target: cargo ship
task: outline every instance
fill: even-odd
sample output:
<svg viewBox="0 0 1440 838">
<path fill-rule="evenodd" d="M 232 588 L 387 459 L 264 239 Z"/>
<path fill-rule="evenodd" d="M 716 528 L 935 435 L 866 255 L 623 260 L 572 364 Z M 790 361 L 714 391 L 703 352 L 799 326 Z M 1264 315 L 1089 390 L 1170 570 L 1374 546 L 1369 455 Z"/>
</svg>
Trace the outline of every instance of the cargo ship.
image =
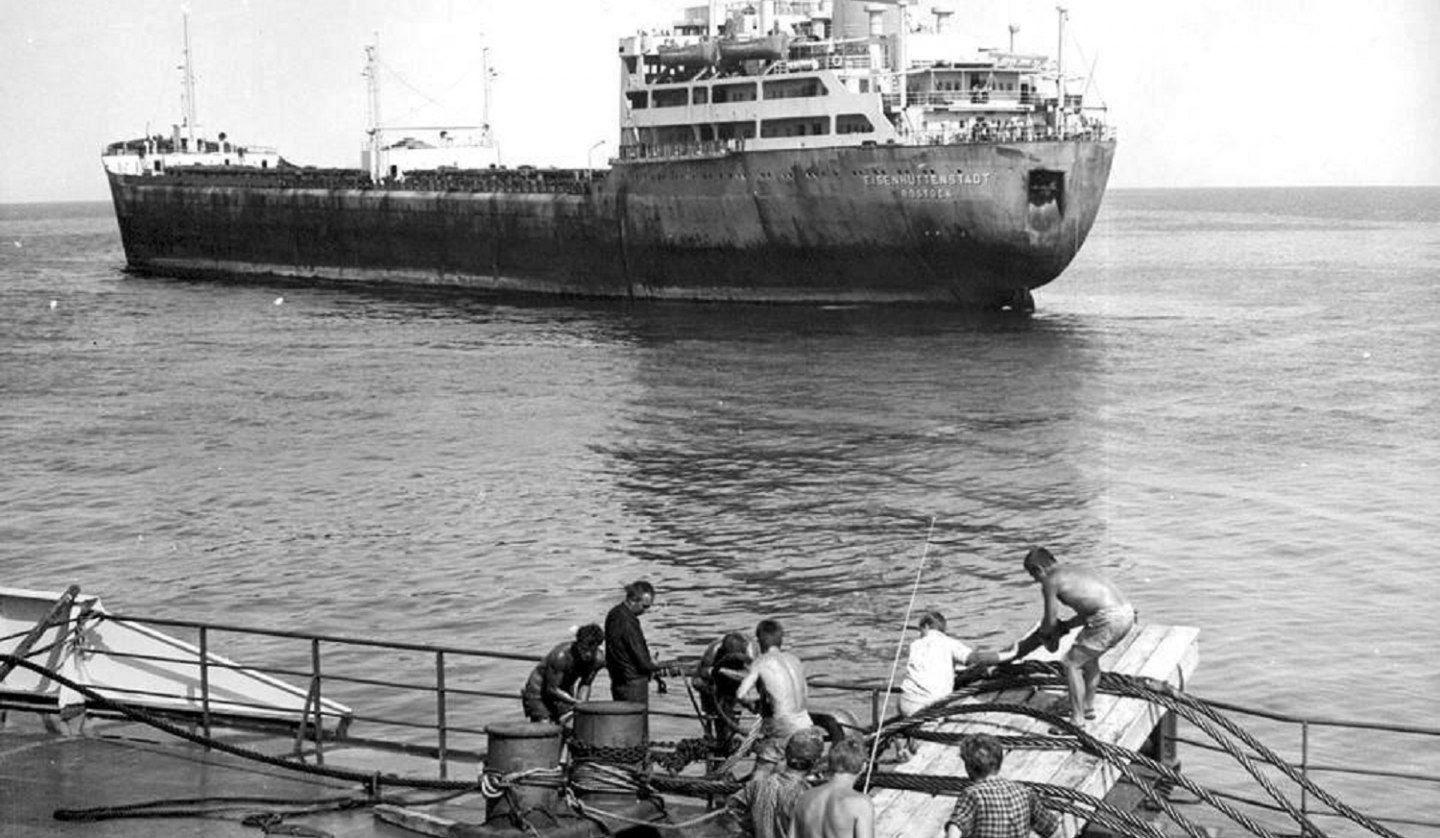
<svg viewBox="0 0 1440 838">
<path fill-rule="evenodd" d="M 275 151 L 196 134 L 192 77 L 186 70 L 186 119 L 169 134 L 113 143 L 103 153 L 129 271 L 151 275 L 455 287 L 490 293 L 760 303 L 947 303 L 979 308 L 1033 310 L 1032 290 L 1058 277 L 1080 249 L 1100 208 L 1117 142 L 1102 105 L 1090 104 L 1063 67 L 1065 10 L 1059 10 L 1060 52 L 1054 57 L 965 46 L 945 9 L 921 16 L 903 1 L 803 0 L 711 1 L 663 29 L 623 37 L 618 44 L 620 133 L 615 155 L 604 168 L 568 169 L 500 166 L 486 120 L 471 131 L 414 131 L 381 123 L 374 48 L 370 48 L 371 124 L 361 169 L 295 166 Z"/>
</svg>

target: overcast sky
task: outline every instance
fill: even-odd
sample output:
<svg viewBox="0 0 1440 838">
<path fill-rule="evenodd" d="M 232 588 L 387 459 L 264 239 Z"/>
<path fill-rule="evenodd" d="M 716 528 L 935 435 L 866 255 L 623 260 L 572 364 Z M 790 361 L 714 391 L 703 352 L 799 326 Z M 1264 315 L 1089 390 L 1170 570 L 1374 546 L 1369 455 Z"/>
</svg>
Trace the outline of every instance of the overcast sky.
<svg viewBox="0 0 1440 838">
<path fill-rule="evenodd" d="M 1121 131 L 1112 180 L 1114 187 L 1317 185 L 1440 185 L 1440 0 L 1070 0 L 1069 67 L 1095 66 L 1090 94 L 1103 98 Z M 506 164 L 585 166 L 593 145 L 606 140 L 595 156 L 613 152 L 618 128 L 616 38 L 648 24 L 665 25 L 685 3 L 647 0 L 190 0 L 190 23 L 200 123 L 210 134 L 224 129 L 236 142 L 275 146 L 294 163 L 357 167 L 366 119 L 363 46 L 380 36 L 384 112 L 388 122 L 478 124 L 484 106 L 480 48 L 490 46 L 494 79 L 490 115 Z M 5 129 L 0 164 L 0 202 L 108 199 L 98 156 L 107 142 L 161 132 L 179 119 L 184 6 L 175 0 L 0 0 L 0 118 Z M 1054 54 L 1057 3 L 1046 0 L 926 0 L 916 8 L 959 5 L 955 23 L 985 44 L 1005 46 L 1010 22 L 1020 26 L 1016 50 Z"/>
</svg>

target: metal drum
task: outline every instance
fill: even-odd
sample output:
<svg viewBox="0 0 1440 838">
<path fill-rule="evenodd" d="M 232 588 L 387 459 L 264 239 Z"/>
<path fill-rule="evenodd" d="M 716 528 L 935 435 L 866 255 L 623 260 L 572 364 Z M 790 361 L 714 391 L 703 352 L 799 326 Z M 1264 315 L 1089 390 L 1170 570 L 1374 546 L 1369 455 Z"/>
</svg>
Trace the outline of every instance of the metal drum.
<svg viewBox="0 0 1440 838">
<path fill-rule="evenodd" d="M 646 767 L 648 740 L 648 708 L 644 703 L 616 701 L 597 701 L 578 704 L 574 716 L 571 751 L 574 764 L 572 774 L 581 797 L 610 796 L 614 794 L 612 775 L 605 769 L 610 767 L 640 772 Z M 634 799 L 633 792 L 624 792 L 630 800 Z"/>
<path fill-rule="evenodd" d="M 485 728 L 488 739 L 488 751 L 483 771 L 494 780 L 504 776 L 535 769 L 558 769 L 561 752 L 561 727 L 549 722 L 510 722 L 490 725 Z M 512 803 L 521 810 L 513 814 L 523 815 L 533 809 L 541 809 L 553 814 L 562 810 L 557 788 L 551 783 L 536 785 L 521 781 L 512 785 L 513 794 L 487 799 L 487 820 L 513 812 Z"/>
</svg>

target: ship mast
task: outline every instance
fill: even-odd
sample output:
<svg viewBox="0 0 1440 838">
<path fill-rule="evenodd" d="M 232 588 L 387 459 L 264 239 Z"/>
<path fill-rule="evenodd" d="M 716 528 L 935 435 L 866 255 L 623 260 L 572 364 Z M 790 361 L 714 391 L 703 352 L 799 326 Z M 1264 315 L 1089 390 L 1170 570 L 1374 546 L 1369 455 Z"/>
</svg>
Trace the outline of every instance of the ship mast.
<svg viewBox="0 0 1440 838">
<path fill-rule="evenodd" d="M 483 47 L 481 54 L 484 98 L 482 114 L 482 124 L 483 140 L 487 145 L 492 142 L 490 115 L 491 95 L 491 71 L 489 61 L 489 55 L 490 51 L 488 47 Z"/>
<path fill-rule="evenodd" d="M 195 82 L 191 58 L 191 44 L 189 28 L 189 13 L 187 8 L 183 13 L 184 31 L 184 62 L 182 67 L 183 73 L 182 105 L 186 129 L 186 151 L 197 151 L 195 144 L 195 128 L 197 120 L 195 94 Z"/>
<path fill-rule="evenodd" d="M 382 141 L 380 84 L 378 68 L 378 31 L 375 35 L 375 44 L 365 47 L 366 57 L 366 65 L 363 74 L 367 79 L 369 135 L 369 166 L 372 182 L 379 182 L 381 165 L 380 154 Z"/>
<path fill-rule="evenodd" d="M 1057 5 L 1058 21 L 1057 68 L 1058 118 L 1060 123 L 1057 127 L 1063 132 L 1068 120 L 1066 116 L 1066 82 L 1064 68 L 1064 53 L 1065 25 L 1068 13 L 1065 7 Z"/>
</svg>

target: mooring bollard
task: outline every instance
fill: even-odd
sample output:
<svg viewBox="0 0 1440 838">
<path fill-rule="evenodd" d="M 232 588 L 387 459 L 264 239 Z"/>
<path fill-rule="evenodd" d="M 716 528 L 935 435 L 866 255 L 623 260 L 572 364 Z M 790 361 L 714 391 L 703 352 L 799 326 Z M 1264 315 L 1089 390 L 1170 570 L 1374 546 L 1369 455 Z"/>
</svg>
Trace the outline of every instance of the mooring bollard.
<svg viewBox="0 0 1440 838">
<path fill-rule="evenodd" d="M 485 728 L 488 739 L 488 749 L 483 771 L 494 779 L 536 769 L 558 771 L 562 743 L 560 726 L 549 722 L 511 722 L 490 725 Z M 538 809 L 554 814 L 563 810 L 556 785 L 550 781 L 529 783 L 522 780 L 510 784 L 511 793 L 486 799 L 486 821 L 498 816 L 515 814 L 523 817 L 527 812 Z"/>
</svg>

